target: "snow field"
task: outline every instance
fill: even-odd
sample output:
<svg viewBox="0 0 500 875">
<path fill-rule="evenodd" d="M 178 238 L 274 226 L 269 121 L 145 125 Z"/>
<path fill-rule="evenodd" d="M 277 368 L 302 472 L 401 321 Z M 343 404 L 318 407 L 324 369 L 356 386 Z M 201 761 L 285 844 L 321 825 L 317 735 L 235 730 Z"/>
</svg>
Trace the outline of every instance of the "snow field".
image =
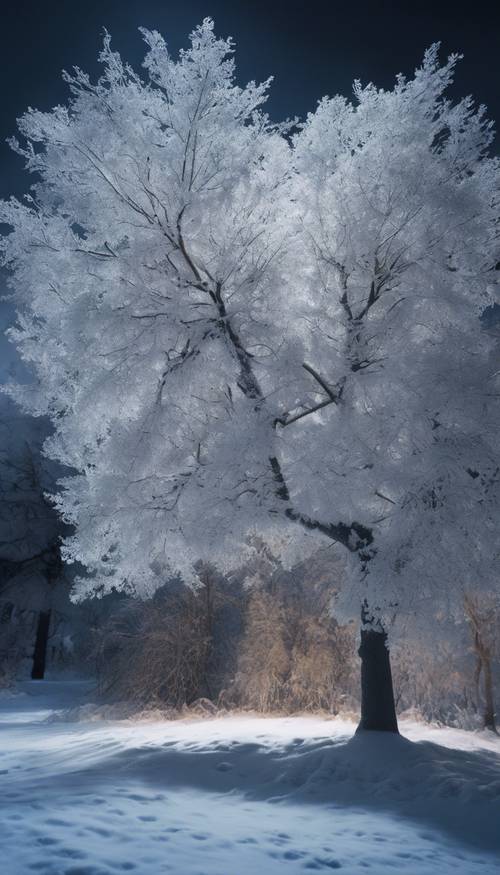
<svg viewBox="0 0 500 875">
<path fill-rule="evenodd" d="M 240 716 L 201 720 L 158 722 L 70 722 L 79 711 L 62 711 L 88 691 L 83 684 L 25 684 L 25 695 L 6 697 L 0 703 L 0 779 L 0 833 L 5 875 L 112 875 L 123 871 L 144 875 L 269 875 L 335 871 L 379 875 L 392 871 L 418 875 L 449 873 L 494 875 L 500 869 L 500 741 L 471 733 L 407 723 L 402 728 L 407 738 L 357 737 L 349 740 L 355 726 L 348 721 L 312 717 L 266 718 Z"/>
</svg>

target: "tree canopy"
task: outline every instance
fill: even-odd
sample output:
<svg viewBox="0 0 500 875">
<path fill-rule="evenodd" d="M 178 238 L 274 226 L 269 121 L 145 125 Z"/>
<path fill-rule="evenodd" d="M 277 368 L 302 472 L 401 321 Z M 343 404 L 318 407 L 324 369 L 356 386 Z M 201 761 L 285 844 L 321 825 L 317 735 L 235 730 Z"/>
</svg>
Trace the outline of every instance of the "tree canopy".
<svg viewBox="0 0 500 875">
<path fill-rule="evenodd" d="M 174 572 L 196 585 L 195 562 L 201 557 L 227 567 L 240 563 L 251 533 L 262 532 L 279 540 L 283 553 L 305 550 L 313 535 L 344 545 L 351 562 L 344 607 L 351 612 L 368 603 L 371 617 L 387 623 L 396 604 L 404 610 L 450 598 L 460 580 L 491 586 L 491 563 L 498 550 L 497 379 L 494 335 L 481 327 L 480 313 L 496 299 L 499 213 L 499 162 L 488 153 L 494 133 L 484 111 L 467 98 L 454 105 L 446 96 L 458 56 L 440 65 L 437 44 L 429 49 L 412 80 L 398 75 L 392 91 L 354 83 L 354 99 L 324 98 L 304 122 L 272 123 L 263 110 L 269 83 L 236 84 L 232 41 L 218 39 L 208 18 L 191 35 L 190 47 L 173 60 L 160 34 L 142 30 L 147 49 L 142 77 L 121 60 L 106 35 L 101 56 L 103 75 L 96 84 L 80 69 L 65 75 L 71 94 L 68 104 L 45 113 L 30 109 L 19 121 L 20 141 L 11 141 L 36 179 L 23 203 L 13 199 L 0 205 L 0 220 L 11 227 L 0 244 L 18 311 L 18 325 L 9 333 L 37 380 L 8 390 L 29 412 L 49 415 L 55 427 L 45 451 L 74 472 L 61 480 L 55 503 L 76 534 L 65 539 L 65 557 L 89 569 L 78 585 L 79 596 L 118 587 L 149 595 Z"/>
</svg>

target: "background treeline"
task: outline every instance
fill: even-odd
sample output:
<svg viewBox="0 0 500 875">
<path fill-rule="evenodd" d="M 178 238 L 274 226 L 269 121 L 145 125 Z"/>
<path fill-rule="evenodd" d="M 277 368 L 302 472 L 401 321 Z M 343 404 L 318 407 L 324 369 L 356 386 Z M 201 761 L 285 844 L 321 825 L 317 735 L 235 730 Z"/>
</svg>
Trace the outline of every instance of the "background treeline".
<svg viewBox="0 0 500 875">
<path fill-rule="evenodd" d="M 85 659 L 89 670 L 96 673 L 100 698 L 108 702 L 132 702 L 140 708 L 156 707 L 182 709 L 188 707 L 210 712 L 219 709 L 248 709 L 263 713 L 319 712 L 353 714 L 359 707 L 358 660 L 355 654 L 356 624 L 341 625 L 335 617 L 335 595 L 342 583 L 342 566 L 327 549 L 291 571 L 285 571 L 268 552 L 262 569 L 246 569 L 228 579 L 212 568 L 202 569 L 203 588 L 196 592 L 171 583 L 146 602 L 119 596 L 107 597 L 98 609 L 92 602 L 85 605 L 87 630 L 79 657 Z M 470 728 L 494 724 L 494 701 L 499 699 L 498 666 L 499 615 L 493 604 L 470 602 L 457 612 L 458 620 L 453 624 L 436 621 L 428 633 L 407 631 L 393 648 L 393 669 L 398 712 L 414 709 L 422 718 Z"/>
<path fill-rule="evenodd" d="M 266 545 L 261 544 L 258 563 L 228 577 L 209 567 L 199 568 L 203 586 L 195 592 L 172 580 L 146 602 L 119 593 L 73 605 L 69 599 L 71 580 L 66 574 L 53 579 L 39 561 L 23 565 L 0 591 L 0 686 L 15 686 L 16 680 L 32 674 L 40 614 L 51 614 L 46 647 L 47 677 L 66 672 L 96 676 L 96 695 L 101 703 L 125 703 L 139 710 L 153 708 L 182 710 L 189 708 L 205 714 L 218 710 L 247 709 L 262 713 L 324 712 L 355 715 L 359 708 L 358 665 L 355 624 L 341 624 L 335 616 L 335 596 L 342 586 L 343 566 L 328 548 L 287 572 Z M 469 597 L 457 607 L 455 623 L 436 618 L 425 630 L 408 627 L 393 646 L 393 671 L 398 712 L 414 709 L 424 718 L 466 728 L 495 725 L 495 702 L 500 701 L 500 617 L 495 599 Z"/>
</svg>

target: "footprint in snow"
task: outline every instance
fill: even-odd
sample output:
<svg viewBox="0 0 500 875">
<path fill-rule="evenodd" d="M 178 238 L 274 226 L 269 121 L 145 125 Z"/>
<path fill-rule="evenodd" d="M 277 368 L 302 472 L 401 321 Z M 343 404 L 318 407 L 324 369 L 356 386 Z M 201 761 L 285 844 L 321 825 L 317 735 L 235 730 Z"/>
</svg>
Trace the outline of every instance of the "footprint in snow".
<svg viewBox="0 0 500 875">
<path fill-rule="evenodd" d="M 64 875 L 104 875 L 103 871 L 102 869 L 98 869 L 93 866 L 77 866 L 64 870 Z"/>
<path fill-rule="evenodd" d="M 305 868 L 309 870 L 314 870 L 329 869 L 334 870 L 342 868 L 341 864 L 338 860 L 330 858 L 315 858 L 307 863 L 306 862 Z"/>
<path fill-rule="evenodd" d="M 285 844 L 290 841 L 291 837 L 285 833 L 276 833 L 271 836 L 270 841 L 274 844 L 280 846 Z"/>
<path fill-rule="evenodd" d="M 62 848 L 60 849 L 54 849 L 53 853 L 58 856 L 78 860 L 87 859 L 87 854 L 80 850 L 72 848 Z"/>
<path fill-rule="evenodd" d="M 108 830 L 103 828 L 92 826 L 88 826 L 87 829 L 88 832 L 91 832 L 102 837 L 110 837 L 112 833 Z"/>
</svg>

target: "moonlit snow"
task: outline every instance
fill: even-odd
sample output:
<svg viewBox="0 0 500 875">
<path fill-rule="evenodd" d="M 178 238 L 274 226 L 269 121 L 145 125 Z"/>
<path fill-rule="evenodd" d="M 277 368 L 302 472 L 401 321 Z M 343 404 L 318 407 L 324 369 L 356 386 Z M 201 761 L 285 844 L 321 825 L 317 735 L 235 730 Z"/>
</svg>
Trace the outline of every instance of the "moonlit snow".
<svg viewBox="0 0 500 875">
<path fill-rule="evenodd" d="M 500 741 L 486 733 L 478 734 L 402 721 L 403 739 L 372 734 L 352 739 L 353 722 L 315 717 L 260 718 L 247 715 L 173 721 L 97 721 L 92 709 L 77 706 L 83 701 L 92 701 L 92 690 L 85 682 L 27 682 L 17 694 L 4 693 L 0 701 L 0 741 L 2 872 L 11 875 L 39 872 L 48 875 L 110 875 L 124 871 L 142 875 L 265 875 L 341 871 L 347 873 L 426 875 L 430 873 L 497 874 L 500 864 Z"/>
</svg>

